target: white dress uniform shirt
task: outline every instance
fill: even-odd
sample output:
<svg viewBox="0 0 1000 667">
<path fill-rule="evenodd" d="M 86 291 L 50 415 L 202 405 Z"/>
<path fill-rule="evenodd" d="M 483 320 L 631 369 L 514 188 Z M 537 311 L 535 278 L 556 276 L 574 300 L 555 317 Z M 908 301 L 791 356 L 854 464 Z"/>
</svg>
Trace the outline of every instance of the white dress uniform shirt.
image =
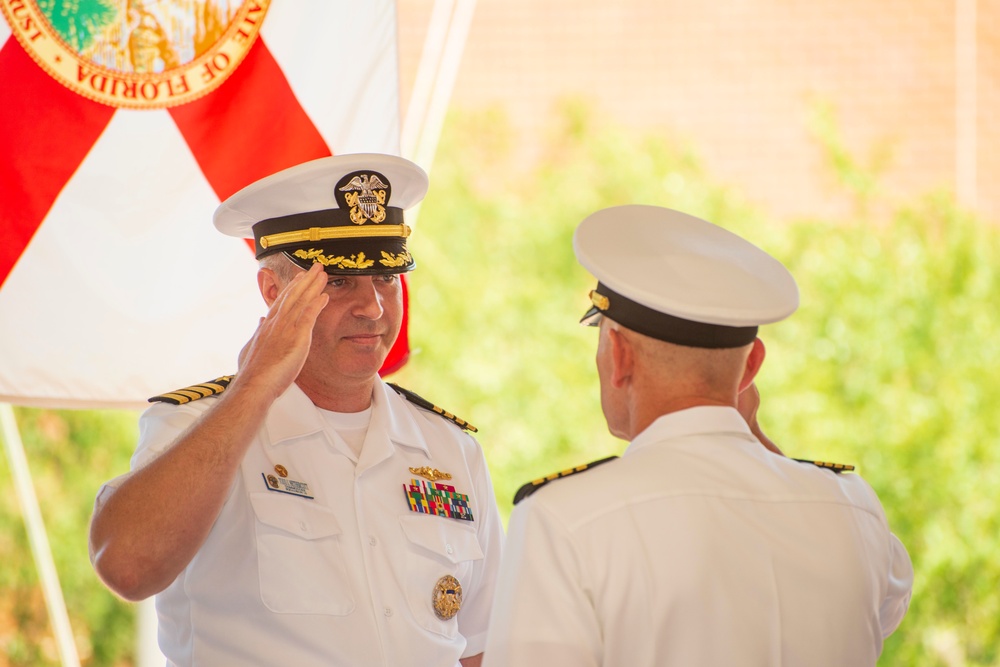
<svg viewBox="0 0 1000 667">
<path fill-rule="evenodd" d="M 482 653 L 504 535 L 482 450 L 476 440 L 442 417 L 418 408 L 378 381 L 374 389 L 372 417 L 360 456 L 356 456 L 294 383 L 275 403 L 244 459 L 222 511 L 201 550 L 175 581 L 156 597 L 160 646 L 170 665 L 350 666 L 405 665 L 454 667 L 460 658 Z M 468 496 L 474 520 L 468 521 L 412 512 L 403 486 L 418 477 L 408 469 L 425 465 L 453 475 L 446 483 Z M 133 470 L 151 460 L 218 399 L 209 397 L 180 406 L 155 404 L 140 419 L 140 441 L 133 459 Z M 462 587 L 464 602 L 455 617 L 441 621 L 431 604 L 435 585 L 445 574 L 454 576 Z M 290 481 L 303 483 L 312 498 L 271 490 L 265 477 L 276 474 L 276 466 L 282 467 Z"/>
<path fill-rule="evenodd" d="M 747 666 L 858 667 L 875 664 L 885 638 L 898 626 L 908 607 L 913 574 L 909 556 L 889 528 L 875 492 L 856 474 L 840 474 L 771 454 L 756 440 L 735 408 L 697 407 L 661 417 L 632 441 L 622 458 L 544 486 L 516 507 L 512 514 L 485 659 L 485 666 Z"/>
</svg>

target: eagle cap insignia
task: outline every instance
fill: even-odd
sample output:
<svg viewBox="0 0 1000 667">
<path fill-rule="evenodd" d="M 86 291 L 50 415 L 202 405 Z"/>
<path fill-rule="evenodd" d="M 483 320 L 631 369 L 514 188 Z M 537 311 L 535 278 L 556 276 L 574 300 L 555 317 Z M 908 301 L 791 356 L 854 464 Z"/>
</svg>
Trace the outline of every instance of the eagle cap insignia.
<svg viewBox="0 0 1000 667">
<path fill-rule="evenodd" d="M 462 606 L 463 596 L 461 584 L 453 575 L 444 575 L 437 581 L 432 594 L 432 602 L 435 613 L 440 620 L 449 620 L 455 616 Z"/>
<path fill-rule="evenodd" d="M 391 187 L 386 177 L 376 172 L 359 171 L 348 174 L 338 182 L 335 195 L 341 207 L 350 208 L 350 220 L 359 225 L 369 222 L 380 223 L 386 219 L 386 213 L 385 206 L 391 196 Z"/>
</svg>

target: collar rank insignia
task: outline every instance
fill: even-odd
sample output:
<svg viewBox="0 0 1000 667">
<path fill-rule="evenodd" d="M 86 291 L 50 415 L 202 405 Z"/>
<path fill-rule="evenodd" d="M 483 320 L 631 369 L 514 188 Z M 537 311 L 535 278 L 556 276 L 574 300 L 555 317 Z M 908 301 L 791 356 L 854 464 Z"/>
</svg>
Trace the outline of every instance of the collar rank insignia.
<svg viewBox="0 0 1000 667">
<path fill-rule="evenodd" d="M 825 469 L 833 471 L 835 473 L 839 474 L 843 472 L 850 472 L 855 470 L 855 465 L 843 464 L 819 461 L 808 459 L 792 459 L 798 462 L 809 464 Z"/>
<path fill-rule="evenodd" d="M 191 386 L 149 398 L 147 402 L 163 402 L 175 405 L 180 405 L 211 396 L 219 395 L 224 392 L 235 376 L 226 375 L 207 382 Z"/>
<path fill-rule="evenodd" d="M 310 491 L 307 483 L 289 479 L 286 477 L 268 473 L 261 473 L 268 490 L 303 497 L 303 498 L 314 499 Z"/>
<path fill-rule="evenodd" d="M 523 485 L 516 493 L 513 500 L 514 505 L 526 498 L 543 486 L 551 481 L 579 473 L 597 466 L 617 458 L 617 456 L 610 456 L 599 460 L 573 468 L 554 473 L 545 477 L 534 480 Z"/>
<path fill-rule="evenodd" d="M 455 487 L 438 482 L 428 481 L 417 479 L 411 479 L 409 484 L 403 484 L 403 489 L 411 511 L 466 521 L 475 521 L 470 507 L 468 494 L 457 493 Z"/>
<path fill-rule="evenodd" d="M 414 392 L 403 388 L 393 383 L 387 383 L 388 386 L 405 398 L 419 407 L 433 412 L 451 421 L 463 429 L 472 432 L 477 432 L 478 429 L 464 420 L 446 411 L 420 396 Z"/>
<path fill-rule="evenodd" d="M 461 584 L 453 575 L 445 575 L 436 582 L 432 595 L 432 602 L 436 616 L 442 620 L 448 620 L 454 617 L 462 607 L 463 596 Z"/>
</svg>

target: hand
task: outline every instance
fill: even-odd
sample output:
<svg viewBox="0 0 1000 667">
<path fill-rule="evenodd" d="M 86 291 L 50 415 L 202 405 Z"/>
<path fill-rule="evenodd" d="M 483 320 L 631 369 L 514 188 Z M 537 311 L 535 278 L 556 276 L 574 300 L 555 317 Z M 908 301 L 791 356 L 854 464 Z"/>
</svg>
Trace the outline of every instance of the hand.
<svg viewBox="0 0 1000 667">
<path fill-rule="evenodd" d="M 765 448 L 779 455 L 785 456 L 779 447 L 763 433 L 757 420 L 757 414 L 760 404 L 760 395 L 755 383 L 751 383 L 738 397 L 737 409 L 750 427 L 751 432 L 755 435 Z"/>
<path fill-rule="evenodd" d="M 311 346 L 313 329 L 319 314 L 330 299 L 324 291 L 328 279 L 322 265 L 315 264 L 307 271 L 298 273 L 281 291 L 272 303 L 266 316 L 260 319 L 257 329 L 252 337 L 239 353 L 237 382 L 242 386 L 252 382 L 259 387 L 268 389 L 275 397 L 281 394 L 295 379 L 303 367 Z"/>
<path fill-rule="evenodd" d="M 261 317 L 259 320 L 257 329 L 252 337 L 242 348 L 238 356 L 238 369 L 242 369 L 247 356 L 252 346 L 263 323 L 265 318 Z"/>
</svg>

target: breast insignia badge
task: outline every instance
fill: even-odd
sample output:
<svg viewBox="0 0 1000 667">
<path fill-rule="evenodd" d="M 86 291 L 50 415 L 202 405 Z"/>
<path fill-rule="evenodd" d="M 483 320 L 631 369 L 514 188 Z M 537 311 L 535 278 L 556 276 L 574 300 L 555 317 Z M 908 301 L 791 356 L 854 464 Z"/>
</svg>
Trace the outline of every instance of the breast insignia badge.
<svg viewBox="0 0 1000 667">
<path fill-rule="evenodd" d="M 412 467 L 408 468 L 411 473 L 432 481 L 445 480 L 453 479 L 450 473 L 443 472 L 431 467 L 424 466 L 418 468 Z"/>
<path fill-rule="evenodd" d="M 445 575 L 437 581 L 432 594 L 432 601 L 435 612 L 438 618 L 445 621 L 455 617 L 462 605 L 462 588 L 460 583 L 453 575 Z"/>
</svg>

